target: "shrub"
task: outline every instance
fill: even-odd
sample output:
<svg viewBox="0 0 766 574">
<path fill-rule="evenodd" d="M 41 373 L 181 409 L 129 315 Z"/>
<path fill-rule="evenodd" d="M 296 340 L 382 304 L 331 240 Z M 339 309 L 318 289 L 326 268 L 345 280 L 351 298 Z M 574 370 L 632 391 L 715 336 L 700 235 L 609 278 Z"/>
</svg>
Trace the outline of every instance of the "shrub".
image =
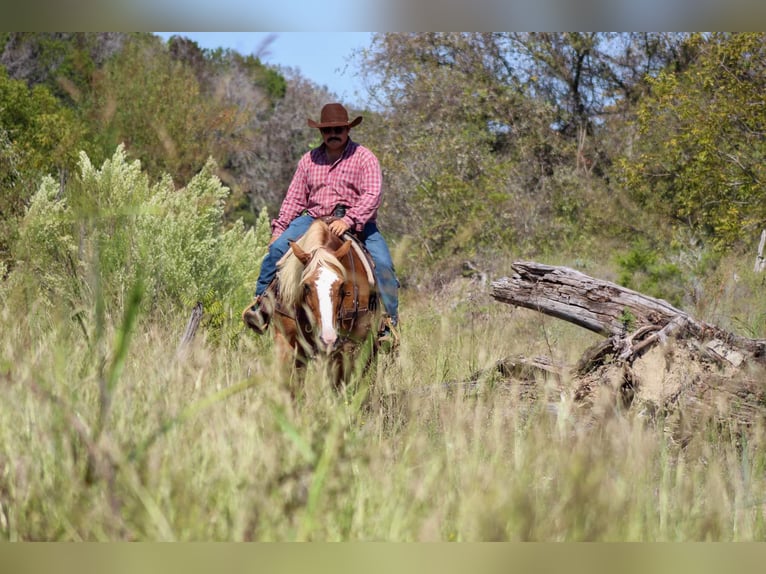
<svg viewBox="0 0 766 574">
<path fill-rule="evenodd" d="M 145 285 L 144 312 L 165 314 L 182 311 L 191 303 L 200 301 L 219 314 L 244 306 L 256 279 L 269 231 L 267 213 L 262 212 L 254 228 L 246 230 L 240 220 L 224 230 L 224 203 L 229 191 L 214 174 L 217 165 L 210 159 L 185 188 L 175 190 L 169 176 L 152 185 L 138 161 L 129 162 L 122 146 L 98 170 L 83 151 L 80 156 L 79 173 L 63 191 L 51 177 L 44 178 L 22 220 L 14 254 L 19 263 L 9 277 L 5 291 L 25 294 L 27 304 L 49 309 L 60 306 L 63 301 L 69 314 L 92 308 L 100 301 L 108 311 L 121 308 L 132 286 L 140 279 Z"/>
</svg>

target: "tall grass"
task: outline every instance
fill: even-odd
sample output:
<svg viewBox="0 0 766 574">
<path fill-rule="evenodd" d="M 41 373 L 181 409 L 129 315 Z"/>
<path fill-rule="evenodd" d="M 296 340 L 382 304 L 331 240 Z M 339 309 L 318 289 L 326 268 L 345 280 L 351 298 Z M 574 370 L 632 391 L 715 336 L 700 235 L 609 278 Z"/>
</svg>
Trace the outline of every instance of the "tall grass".
<svg viewBox="0 0 766 574">
<path fill-rule="evenodd" d="M 615 409 L 596 419 L 540 380 L 541 391 L 533 402 L 487 379 L 475 387 L 456 384 L 507 355 L 551 354 L 571 362 L 591 341 L 574 327 L 489 301 L 486 297 L 464 298 L 462 293 L 422 298 L 405 292 L 403 303 L 404 334 L 399 357 L 382 357 L 375 373 L 344 394 L 334 392 L 319 367 L 310 367 L 303 394 L 292 400 L 274 362 L 270 341 L 244 332 L 232 342 L 208 342 L 201 335 L 183 360 L 175 352 L 183 330 L 183 317 L 150 318 L 134 315 L 129 302 L 123 315 L 104 319 L 100 353 L 68 316 L 28 320 L 5 307 L 0 314 L 0 540 L 384 540 L 389 541 L 588 540 L 611 541 L 763 540 L 766 457 L 758 433 L 743 437 L 703 429 L 684 449 L 672 442 L 659 423 Z"/>
</svg>

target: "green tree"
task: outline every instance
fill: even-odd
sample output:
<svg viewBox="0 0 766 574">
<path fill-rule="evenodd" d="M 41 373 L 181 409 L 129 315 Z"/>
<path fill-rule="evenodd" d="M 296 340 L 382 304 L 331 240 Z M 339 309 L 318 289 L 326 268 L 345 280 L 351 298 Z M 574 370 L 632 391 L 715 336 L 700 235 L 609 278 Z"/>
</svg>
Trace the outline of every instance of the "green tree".
<svg viewBox="0 0 766 574">
<path fill-rule="evenodd" d="M 65 182 L 68 173 L 76 163 L 78 150 L 85 146 L 86 129 L 73 110 L 65 106 L 51 94 L 45 86 L 40 85 L 30 88 L 25 82 L 11 79 L 4 68 L 0 67 L 0 215 L 0 260 L 9 261 L 9 248 L 16 231 L 16 220 L 21 214 L 41 177 L 48 174 L 55 176 L 60 186 Z"/>
<path fill-rule="evenodd" d="M 167 47 L 157 37 L 144 41 L 134 41 L 127 44 L 120 53 L 95 74 L 89 100 L 85 105 L 100 150 L 110 150 L 123 143 L 132 156 L 140 159 L 147 172 L 156 177 L 168 172 L 176 181 L 187 181 L 204 166 L 208 156 L 212 155 L 221 166 L 225 162 L 227 149 L 235 139 L 236 130 L 244 121 L 243 110 L 220 98 L 216 98 L 204 93 L 193 69 L 182 61 L 173 58 Z"/>
<path fill-rule="evenodd" d="M 0 39 L 0 64 L 4 65 L 12 78 L 26 82 L 29 86 L 44 85 L 59 99 L 69 104 L 77 104 L 89 87 L 94 73 L 133 37 L 147 36 L 146 32 L 133 34 L 114 32 L 97 33 L 55 32 L 13 32 L 4 34 Z"/>
<path fill-rule="evenodd" d="M 705 234 L 719 247 L 730 245 L 745 238 L 749 238 L 766 223 L 766 137 L 766 36 L 762 33 L 718 33 L 691 36 L 688 49 L 696 55 L 688 68 L 680 71 L 668 69 L 651 81 L 652 94 L 641 101 L 637 114 L 637 135 L 621 162 L 626 186 L 645 208 L 660 211 L 679 223 Z"/>
</svg>

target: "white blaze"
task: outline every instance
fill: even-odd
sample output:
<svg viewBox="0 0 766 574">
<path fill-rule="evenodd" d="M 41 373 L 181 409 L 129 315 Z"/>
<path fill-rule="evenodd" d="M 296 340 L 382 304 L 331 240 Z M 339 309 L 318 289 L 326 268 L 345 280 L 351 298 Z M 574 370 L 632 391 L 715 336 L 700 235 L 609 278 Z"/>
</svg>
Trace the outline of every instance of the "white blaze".
<svg viewBox="0 0 766 574">
<path fill-rule="evenodd" d="M 315 283 L 319 306 L 319 310 L 321 322 L 320 338 L 322 342 L 331 347 L 337 339 L 337 334 L 334 325 L 334 317 L 332 301 L 332 286 L 339 278 L 337 274 L 324 267 L 320 267 L 318 275 Z"/>
</svg>

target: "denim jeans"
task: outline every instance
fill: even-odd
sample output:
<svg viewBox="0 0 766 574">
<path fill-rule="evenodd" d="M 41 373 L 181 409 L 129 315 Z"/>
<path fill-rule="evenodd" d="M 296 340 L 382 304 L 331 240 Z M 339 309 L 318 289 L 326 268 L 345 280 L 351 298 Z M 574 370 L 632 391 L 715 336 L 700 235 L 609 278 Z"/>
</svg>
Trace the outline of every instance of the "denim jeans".
<svg viewBox="0 0 766 574">
<path fill-rule="evenodd" d="M 386 242 L 377 227 L 375 222 L 371 221 L 365 225 L 360 235 L 360 239 L 369 253 L 375 265 L 375 274 L 381 299 L 385 310 L 396 325 L 398 319 L 398 291 L 399 283 L 396 277 L 392 259 Z M 284 232 L 269 246 L 269 250 L 262 263 L 255 291 L 256 296 L 262 295 L 275 276 L 277 263 L 290 247 L 288 241 L 295 241 L 306 232 L 315 218 L 309 215 L 301 215 L 292 221 Z"/>
</svg>

